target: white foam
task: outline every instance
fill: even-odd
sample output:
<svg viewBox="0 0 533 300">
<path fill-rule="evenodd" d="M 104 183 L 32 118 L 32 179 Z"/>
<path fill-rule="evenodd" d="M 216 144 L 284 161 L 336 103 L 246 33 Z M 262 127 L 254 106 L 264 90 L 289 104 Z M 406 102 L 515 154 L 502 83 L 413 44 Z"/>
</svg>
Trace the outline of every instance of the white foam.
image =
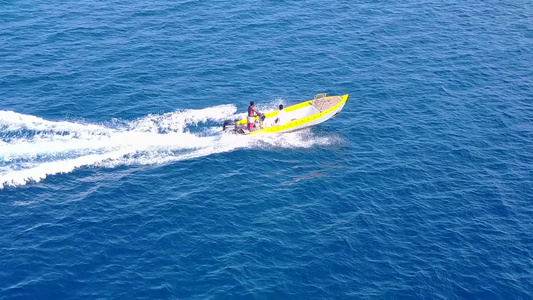
<svg viewBox="0 0 533 300">
<path fill-rule="evenodd" d="M 183 110 L 185 111 L 167 113 L 160 115 L 150 115 L 137 121 L 130 123 L 130 129 L 137 131 L 154 132 L 169 131 L 180 132 L 188 125 L 193 125 L 208 121 L 222 121 L 233 116 L 236 111 L 236 107 L 233 105 L 222 105 L 198 110 Z"/>
<path fill-rule="evenodd" d="M 58 122 L 45 120 L 35 116 L 21 114 L 11 111 L 0 111 L 0 130 L 5 131 L 31 130 L 38 131 L 53 131 L 58 132 L 75 131 L 79 130 L 87 132 L 90 131 L 100 132 L 108 129 L 100 125 L 76 123 L 63 121 Z"/>
<path fill-rule="evenodd" d="M 88 155 L 79 157 L 75 159 L 54 161 L 52 162 L 42 163 L 34 167 L 26 169 L 8 172 L 0 175 L 0 179 L 1 187 L 8 186 L 16 186 L 23 185 L 30 181 L 38 182 L 50 175 L 72 172 L 75 169 L 80 167 L 92 165 L 105 160 L 117 159 L 132 151 L 130 150 L 123 150 L 99 155 Z"/>
<path fill-rule="evenodd" d="M 308 131 L 277 135 L 242 136 L 222 133 L 219 124 L 222 120 L 239 117 L 244 114 L 235 115 L 236 109 L 235 105 L 222 105 L 199 110 L 187 110 L 155 115 L 149 115 L 134 121 L 104 124 L 88 124 L 65 121 L 48 121 L 38 117 L 0 110 L 0 140 L 0 160 L 0 187 L 25 185 L 29 182 L 38 182 L 51 175 L 71 172 L 77 168 L 90 166 L 113 167 L 123 165 L 166 164 L 172 162 L 206 156 L 211 154 L 231 151 L 239 148 L 306 147 L 334 142 L 330 137 L 315 137 Z M 203 128 L 199 133 L 190 133 L 188 127 L 208 122 L 216 122 L 216 126 Z"/>
</svg>

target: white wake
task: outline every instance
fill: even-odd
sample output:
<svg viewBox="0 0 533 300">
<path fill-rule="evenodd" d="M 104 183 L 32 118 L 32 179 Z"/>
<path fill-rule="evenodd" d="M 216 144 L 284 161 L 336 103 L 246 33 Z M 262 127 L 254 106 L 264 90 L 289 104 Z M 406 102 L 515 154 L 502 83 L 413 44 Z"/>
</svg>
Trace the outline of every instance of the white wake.
<svg viewBox="0 0 533 300">
<path fill-rule="evenodd" d="M 10 111 L 0 111 L 0 187 L 25 185 L 29 182 L 38 182 L 51 175 L 71 172 L 79 168 L 88 166 L 105 167 L 112 167 L 124 165 L 162 164 L 205 156 L 216 153 L 231 151 L 240 148 L 269 147 L 309 147 L 319 144 L 327 144 L 332 142 L 332 138 L 311 136 L 309 132 L 301 132 L 279 135 L 250 137 L 222 133 L 219 124 L 224 120 L 243 116 L 243 114 L 235 115 L 236 107 L 232 105 L 222 105 L 198 110 L 186 110 L 156 115 L 149 115 L 134 121 L 116 121 L 100 124 L 86 124 L 82 122 L 50 121 L 34 116 L 21 114 Z"/>
</svg>

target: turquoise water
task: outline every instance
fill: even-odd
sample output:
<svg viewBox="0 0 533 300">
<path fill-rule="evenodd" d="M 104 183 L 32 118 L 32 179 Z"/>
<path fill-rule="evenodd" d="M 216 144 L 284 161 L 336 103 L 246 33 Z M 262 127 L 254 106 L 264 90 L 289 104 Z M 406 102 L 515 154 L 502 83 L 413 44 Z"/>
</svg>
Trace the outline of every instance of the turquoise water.
<svg viewBox="0 0 533 300">
<path fill-rule="evenodd" d="M 533 8 L 530 1 L 367 2 L 331 1 L 204 1 L 81 1 L 75 2 L 1 1 L 0 11 L 0 299 L 169 299 L 255 298 L 266 299 L 533 299 Z M 342 114 L 310 130 L 264 137 L 242 137 L 220 133 L 222 120 L 243 116 L 249 101 L 254 100 L 263 112 L 310 99 L 317 93 L 351 94 Z"/>
</svg>

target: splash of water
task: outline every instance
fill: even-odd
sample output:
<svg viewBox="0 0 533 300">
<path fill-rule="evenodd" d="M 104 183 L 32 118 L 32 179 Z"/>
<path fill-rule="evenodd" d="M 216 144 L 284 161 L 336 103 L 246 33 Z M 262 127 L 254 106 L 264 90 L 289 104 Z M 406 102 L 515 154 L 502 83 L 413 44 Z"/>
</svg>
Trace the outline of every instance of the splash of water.
<svg viewBox="0 0 533 300">
<path fill-rule="evenodd" d="M 216 153 L 232 151 L 239 148 L 266 147 L 309 147 L 319 144 L 329 144 L 332 138 L 319 138 L 304 132 L 267 136 L 242 136 L 222 133 L 220 127 L 203 126 L 201 132 L 191 133 L 189 127 L 242 117 L 242 114 L 235 114 L 237 108 L 233 105 L 221 105 L 198 110 L 186 110 L 156 115 L 149 115 L 134 121 L 112 122 L 101 124 L 87 124 L 82 122 L 50 121 L 34 116 L 21 114 L 10 111 L 0 111 L 0 187 L 25 185 L 29 182 L 38 182 L 51 175 L 71 172 L 79 168 L 88 166 L 113 167 L 124 165 L 163 164 L 201 157 Z"/>
</svg>

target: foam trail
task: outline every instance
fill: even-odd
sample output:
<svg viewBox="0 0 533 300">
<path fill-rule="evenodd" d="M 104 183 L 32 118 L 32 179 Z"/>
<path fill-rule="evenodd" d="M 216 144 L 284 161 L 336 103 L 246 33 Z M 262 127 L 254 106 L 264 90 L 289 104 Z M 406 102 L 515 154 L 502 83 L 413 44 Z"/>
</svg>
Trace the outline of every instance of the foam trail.
<svg viewBox="0 0 533 300">
<path fill-rule="evenodd" d="M 185 110 L 156 115 L 149 115 L 137 120 L 92 124 L 81 122 L 59 121 L 50 121 L 34 116 L 21 114 L 9 111 L 0 111 L 0 189 L 9 186 L 20 186 L 32 182 L 38 182 L 51 175 L 71 172 L 78 168 L 90 166 L 113 167 L 124 165 L 164 164 L 182 160 L 197 158 L 212 154 L 231 151 L 238 148 L 265 147 L 308 147 L 319 144 L 327 144 L 332 142 L 331 137 L 321 138 L 312 136 L 308 131 L 272 136 L 240 136 L 229 134 L 222 134 L 219 124 L 226 119 L 233 119 L 243 114 L 236 115 L 236 107 L 232 105 L 221 105 L 198 110 Z M 189 132 L 194 127 L 197 132 Z"/>
<path fill-rule="evenodd" d="M 45 178 L 49 175 L 72 172 L 75 169 L 80 167 L 92 165 L 98 162 L 105 160 L 116 159 L 130 152 L 127 150 L 123 150 L 99 155 L 88 155 L 69 160 L 63 160 L 45 163 L 43 163 L 35 167 L 27 169 L 9 172 L 4 175 L 0 175 L 0 183 L 4 186 L 14 186 L 23 185 L 30 181 L 38 182 Z"/>
<path fill-rule="evenodd" d="M 34 116 L 21 114 L 11 111 L 0 111 L 0 130 L 5 131 L 33 130 L 38 131 L 49 131 L 62 132 L 79 130 L 89 132 L 87 131 L 103 132 L 109 129 L 102 126 L 90 124 L 83 124 L 64 121 L 57 122 L 44 120 L 44 119 Z"/>
</svg>

